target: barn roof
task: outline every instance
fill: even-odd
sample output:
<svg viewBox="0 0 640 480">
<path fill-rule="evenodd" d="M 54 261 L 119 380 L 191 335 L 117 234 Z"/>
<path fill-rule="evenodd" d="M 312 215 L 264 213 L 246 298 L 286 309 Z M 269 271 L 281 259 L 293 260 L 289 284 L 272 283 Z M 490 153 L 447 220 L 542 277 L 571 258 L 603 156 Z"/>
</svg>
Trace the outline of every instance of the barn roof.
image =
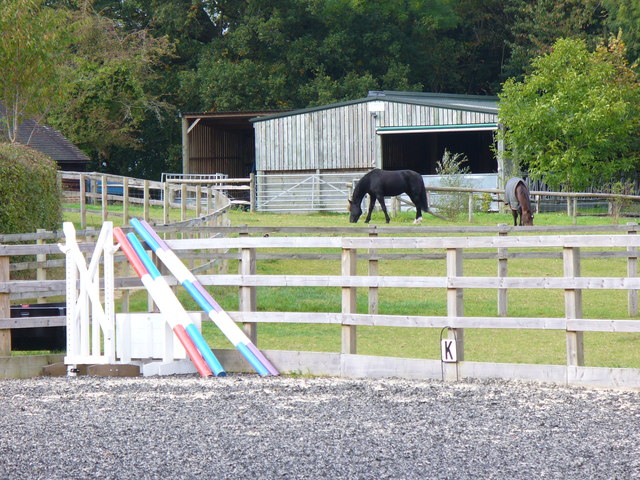
<svg viewBox="0 0 640 480">
<path fill-rule="evenodd" d="M 368 102 L 383 101 L 428 106 L 483 113 L 497 114 L 497 108 L 498 98 L 493 96 L 449 94 L 439 93 L 413 92 L 389 91 L 370 91 L 367 97 L 363 98 L 296 110 L 253 118 L 250 122 L 259 122 L 272 119 L 331 109 L 339 107 Z"/>
</svg>

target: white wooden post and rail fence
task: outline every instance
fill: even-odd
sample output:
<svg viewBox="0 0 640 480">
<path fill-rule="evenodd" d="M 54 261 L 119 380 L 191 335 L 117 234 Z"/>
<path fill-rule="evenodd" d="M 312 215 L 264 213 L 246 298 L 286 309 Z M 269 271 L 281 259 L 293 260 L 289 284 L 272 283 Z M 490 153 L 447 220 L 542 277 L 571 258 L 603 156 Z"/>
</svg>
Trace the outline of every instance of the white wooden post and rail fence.
<svg viewBox="0 0 640 480">
<path fill-rule="evenodd" d="M 640 280 L 637 276 L 637 249 L 640 245 L 637 224 L 610 228 L 611 234 L 538 235 L 535 230 L 510 227 L 469 229 L 493 234 L 478 236 L 437 236 L 442 230 L 420 227 L 397 229 L 391 227 L 375 229 L 350 228 L 351 236 L 318 236 L 319 229 L 310 229 L 313 236 L 249 236 L 251 229 L 241 236 L 166 240 L 178 255 L 207 262 L 215 257 L 239 260 L 238 274 L 203 274 L 198 277 L 204 286 L 233 286 L 239 290 L 239 309 L 228 312 L 234 320 L 245 325 L 245 330 L 259 346 L 259 323 L 312 323 L 341 325 L 342 339 L 340 352 L 295 352 L 268 350 L 264 352 L 279 370 L 325 375 L 364 376 L 397 376 L 411 378 L 434 378 L 491 377 L 537 379 L 562 383 L 633 387 L 640 387 L 640 368 L 586 367 L 583 332 L 611 332 L 640 333 L 640 323 L 637 318 L 637 292 L 640 288 Z M 566 333 L 566 365 L 508 364 L 469 361 L 465 356 L 465 329 L 559 330 Z M 458 363 L 444 363 L 439 359 L 415 359 L 358 355 L 357 330 L 362 325 L 445 329 L 448 337 L 457 343 Z M 11 299 L 65 294 L 65 280 L 9 280 L 9 257 L 21 255 L 60 255 L 57 245 L 0 245 L 0 297 L 0 339 L 11 328 L 20 328 L 19 319 L 10 319 L 7 309 Z M 386 288 L 436 289 L 446 292 L 446 316 L 427 311 L 422 315 L 386 315 L 371 311 L 357 314 L 355 297 L 363 287 L 374 293 Z M 272 287 L 338 288 L 341 292 L 341 312 L 261 311 L 256 301 L 256 289 Z M 515 317 L 507 303 L 508 292 L 527 289 L 563 291 L 564 315 L 557 317 Z M 340 275 L 313 275 L 309 274 L 263 275 L 257 273 L 261 259 L 302 259 L 307 258 L 340 258 Z M 591 290 L 628 291 L 628 318 L 582 318 L 582 292 Z M 446 260 L 446 271 L 435 275 L 424 275 L 420 272 L 399 276 L 381 275 L 374 262 L 426 258 Z M 504 264 L 512 258 L 528 258 L 535 266 L 535 258 L 562 258 L 563 274 L 520 277 L 508 276 Z M 473 289 L 493 289 L 497 292 L 496 316 L 465 316 L 464 292 Z M 627 271 L 610 277 L 581 277 L 580 260 L 586 258 L 626 258 Z M 491 258 L 496 261 L 496 276 L 465 277 L 465 259 Z M 229 371 L 244 370 L 242 360 L 230 349 L 215 352 Z M 142 289 L 138 278 L 115 276 L 115 291 Z M 30 325 L 57 325 L 62 319 L 28 319 Z M 363 260 L 370 264 L 368 273 L 360 276 L 356 265 Z M 381 236 L 400 231 L 413 232 L 413 236 Z M 93 243 L 80 243 L 81 251 L 91 252 Z M 202 227 L 198 233 L 224 230 L 217 227 Z M 229 235 L 243 231 L 238 227 L 228 230 Z M 369 300 L 369 305 L 377 305 L 374 294 Z M 296 230 L 283 229 L 279 232 L 293 234 Z M 121 254 L 115 254 L 114 261 L 122 261 Z M 162 234 L 169 226 L 156 228 Z M 592 227 L 580 233 L 594 232 Z"/>
</svg>

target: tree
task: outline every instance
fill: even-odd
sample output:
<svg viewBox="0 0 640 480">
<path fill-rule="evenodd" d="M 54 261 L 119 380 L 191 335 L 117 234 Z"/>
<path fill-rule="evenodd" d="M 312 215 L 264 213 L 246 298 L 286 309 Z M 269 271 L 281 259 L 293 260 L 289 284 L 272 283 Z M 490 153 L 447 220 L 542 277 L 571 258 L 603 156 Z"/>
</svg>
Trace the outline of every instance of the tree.
<svg viewBox="0 0 640 480">
<path fill-rule="evenodd" d="M 165 37 L 151 38 L 146 30 L 123 31 L 120 25 L 112 20 L 97 14 L 90 6 L 74 11 L 74 34 L 73 51 L 67 62 L 58 68 L 68 88 L 68 95 L 65 103 L 57 107 L 48 118 L 48 123 L 60 130 L 93 159 L 93 169 L 125 175 L 133 174 L 128 161 L 143 145 L 140 134 L 143 124 L 150 118 L 162 118 L 166 111 L 171 110 L 171 106 L 155 93 L 151 87 L 156 79 L 155 69 L 172 51 L 171 45 Z"/>
<path fill-rule="evenodd" d="M 255 109 L 303 107 L 365 96 L 368 90 L 379 89 L 420 90 L 425 86 L 430 90 L 439 91 L 455 83 L 455 56 L 450 55 L 449 40 L 438 34 L 455 25 L 456 18 L 449 2 L 441 0 L 420 0 L 416 1 L 378 0 L 370 2 L 355 0 L 257 0 L 250 2 L 224 2 L 221 16 L 228 22 L 225 32 L 202 50 L 197 70 L 183 74 L 183 90 L 199 91 L 200 109 Z"/>
<path fill-rule="evenodd" d="M 607 22 L 611 31 L 615 33 L 621 31 L 621 37 L 625 44 L 627 49 L 627 57 L 631 63 L 640 63 L 640 3 L 636 0 L 604 0 L 603 2 L 609 12 Z"/>
<path fill-rule="evenodd" d="M 51 108 L 63 101 L 64 95 L 64 88 L 59 67 L 68 57 L 68 47 L 72 40 L 69 27 L 67 10 L 60 9 L 56 10 L 45 6 L 45 0 L 0 0 L 0 100 L 4 109 L 3 122 L 1 131 L 10 142 L 15 142 L 18 127 L 25 117 L 41 120 Z"/>
<path fill-rule="evenodd" d="M 510 36 L 506 42 L 510 52 L 505 68 L 507 78 L 516 76 L 520 77 L 529 71 L 531 60 L 550 51 L 555 42 L 561 38 L 582 38 L 592 49 L 609 34 L 604 24 L 607 16 L 607 11 L 603 6 L 601 0 L 508 0 L 505 7 L 506 12 L 512 19 L 509 24 Z"/>
<path fill-rule="evenodd" d="M 618 180 L 637 169 L 639 164 L 640 104 L 640 87 L 637 76 L 629 67 L 624 56 L 624 47 L 618 38 L 613 38 L 607 43 L 603 43 L 594 53 L 588 50 L 584 41 L 576 39 L 561 39 L 555 43 L 551 52 L 532 61 L 533 72 L 522 81 L 508 79 L 499 98 L 499 116 L 506 128 L 503 136 L 507 155 L 513 162 L 528 172 L 532 178 L 542 179 L 553 188 L 562 187 L 572 190 L 580 190 Z"/>
</svg>

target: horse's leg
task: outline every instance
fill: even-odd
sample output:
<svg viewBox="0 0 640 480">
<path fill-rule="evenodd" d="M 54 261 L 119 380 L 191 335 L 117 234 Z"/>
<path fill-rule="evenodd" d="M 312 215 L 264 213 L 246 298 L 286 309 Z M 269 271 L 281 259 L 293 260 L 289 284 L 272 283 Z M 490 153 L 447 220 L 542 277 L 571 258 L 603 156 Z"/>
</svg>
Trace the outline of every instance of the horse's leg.
<svg viewBox="0 0 640 480">
<path fill-rule="evenodd" d="M 512 210 L 512 213 L 514 221 L 514 226 L 517 226 L 518 212 L 517 210 Z"/>
<path fill-rule="evenodd" d="M 378 196 L 377 199 L 385 216 L 386 222 L 387 224 L 390 223 L 390 218 L 387 212 L 384 196 Z"/>
<path fill-rule="evenodd" d="M 375 205 L 376 197 L 375 197 L 370 194 L 369 197 L 369 204 L 368 213 L 365 220 L 365 223 L 369 223 Z"/>
<path fill-rule="evenodd" d="M 416 209 L 416 215 L 415 219 L 413 223 L 416 224 L 420 224 L 422 221 L 422 207 L 421 209 L 422 200 L 418 194 L 418 196 L 410 195 L 410 198 L 414 205 Z M 425 195 L 424 204 L 426 208 L 426 193 Z"/>
</svg>

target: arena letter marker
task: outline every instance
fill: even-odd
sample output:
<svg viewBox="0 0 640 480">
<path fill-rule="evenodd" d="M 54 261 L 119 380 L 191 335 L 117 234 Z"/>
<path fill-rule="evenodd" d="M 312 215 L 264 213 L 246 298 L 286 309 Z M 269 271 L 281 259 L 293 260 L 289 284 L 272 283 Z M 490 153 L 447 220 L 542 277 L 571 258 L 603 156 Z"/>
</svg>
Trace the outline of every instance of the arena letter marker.
<svg viewBox="0 0 640 480">
<path fill-rule="evenodd" d="M 260 375 L 278 375 L 278 372 L 266 358 L 211 296 L 190 271 L 164 241 L 156 233 L 148 223 L 134 218 L 130 222 L 136 231 L 175 277 L 229 340 L 240 352 Z"/>
</svg>

